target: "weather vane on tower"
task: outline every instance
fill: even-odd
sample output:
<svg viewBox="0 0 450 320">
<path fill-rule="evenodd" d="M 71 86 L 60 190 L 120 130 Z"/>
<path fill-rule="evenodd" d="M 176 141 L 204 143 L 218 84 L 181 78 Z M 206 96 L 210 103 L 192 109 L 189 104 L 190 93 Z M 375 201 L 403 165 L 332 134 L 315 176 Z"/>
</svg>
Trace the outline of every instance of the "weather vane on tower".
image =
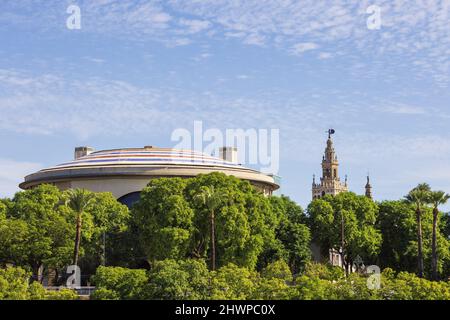
<svg viewBox="0 0 450 320">
<path fill-rule="evenodd" d="M 330 129 L 326 132 L 328 132 L 328 138 L 330 139 L 332 134 L 336 133 L 335 132 L 335 130 L 331 128 L 332 129 Z"/>
</svg>

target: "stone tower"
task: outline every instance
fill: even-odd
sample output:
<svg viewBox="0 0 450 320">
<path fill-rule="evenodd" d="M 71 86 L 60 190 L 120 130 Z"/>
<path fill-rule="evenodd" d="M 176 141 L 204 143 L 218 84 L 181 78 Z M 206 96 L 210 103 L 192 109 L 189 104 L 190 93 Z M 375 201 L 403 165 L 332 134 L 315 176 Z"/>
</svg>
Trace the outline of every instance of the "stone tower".
<svg viewBox="0 0 450 320">
<path fill-rule="evenodd" d="M 366 197 L 367 197 L 371 199 L 372 199 L 372 188 L 370 183 L 370 179 L 368 175 L 367 177 L 367 182 L 365 186 L 365 193 Z"/>
<path fill-rule="evenodd" d="M 336 195 L 342 192 L 348 191 L 347 182 L 347 178 L 345 178 L 345 182 L 343 183 L 340 181 L 338 168 L 339 166 L 338 160 L 333 146 L 333 142 L 330 136 L 335 133 L 334 129 L 330 129 L 328 132 L 328 137 L 327 144 L 324 155 L 322 161 L 322 176 L 319 183 L 316 183 L 315 176 L 313 177 L 312 190 L 312 196 L 313 200 L 322 197 L 327 194 Z"/>
</svg>

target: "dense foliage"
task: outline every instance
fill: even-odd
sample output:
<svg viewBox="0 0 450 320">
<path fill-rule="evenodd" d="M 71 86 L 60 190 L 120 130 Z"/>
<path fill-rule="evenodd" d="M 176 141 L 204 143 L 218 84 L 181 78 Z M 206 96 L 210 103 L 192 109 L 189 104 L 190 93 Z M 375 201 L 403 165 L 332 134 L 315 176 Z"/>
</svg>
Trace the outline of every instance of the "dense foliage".
<svg viewBox="0 0 450 320">
<path fill-rule="evenodd" d="M 383 238 L 383 242 L 379 258 L 380 267 L 389 267 L 395 270 L 399 270 L 413 272 L 417 272 L 417 229 L 414 208 L 403 201 L 385 201 L 380 203 L 378 226 L 382 233 Z M 422 214 L 422 225 L 425 275 L 431 274 L 431 254 L 432 224 L 433 220 L 431 208 L 425 208 Z M 438 269 L 444 279 L 450 277 L 450 270 L 444 266 L 450 263 L 450 243 L 448 235 L 444 234 L 444 224 L 442 228 L 437 234 L 437 239 L 439 258 L 438 265 Z"/>
<path fill-rule="evenodd" d="M 84 285 L 92 283 L 97 287 L 91 299 L 192 299 L 450 299 L 450 216 L 438 210 L 450 197 L 442 191 L 434 191 L 426 184 L 421 184 L 409 192 L 402 200 L 377 203 L 367 197 L 348 192 L 333 196 L 328 195 L 311 202 L 306 211 L 285 196 L 264 196 L 248 182 L 218 172 L 189 179 L 173 178 L 152 179 L 142 192 L 140 199 L 130 210 L 119 202 L 109 193 L 94 193 L 84 190 L 61 191 L 48 184 L 15 194 L 13 199 L 0 199 L 0 299 L 73 299 L 78 296 L 71 290 L 47 291 L 41 284 L 44 278 L 52 285 L 65 285 L 65 268 L 74 262 L 81 267 Z M 318 245 L 326 262 L 330 248 L 341 254 L 345 268 L 311 262 L 311 243 Z M 379 278 L 369 274 L 365 268 L 370 265 L 377 265 L 384 269 Z M 380 287 L 372 287 L 379 280 Z"/>
<path fill-rule="evenodd" d="M 67 203 L 68 193 L 59 191 L 56 187 L 48 185 L 42 185 L 33 189 L 17 193 L 11 201 L 3 201 L 0 205 L 0 265 L 14 264 L 33 272 L 34 276 L 40 281 L 42 273 L 40 270 L 44 265 L 47 270 L 51 269 L 57 273 L 62 272 L 64 268 L 72 263 L 74 249 L 77 214 Z M 91 270 L 95 273 L 95 269 L 100 263 L 103 255 L 103 248 L 101 248 L 103 233 L 114 234 L 123 232 L 127 227 L 127 222 L 130 216 L 127 207 L 119 204 L 110 193 L 92 193 L 92 202 L 83 210 L 83 226 L 80 250 L 82 258 L 79 265 L 86 271 Z"/>
<path fill-rule="evenodd" d="M 21 268 L 9 267 L 5 269 L 0 269 L 0 300 L 74 300 L 78 298 L 77 294 L 72 290 L 64 288 L 58 291 L 47 291 L 42 285 L 37 282 L 29 283 L 30 273 Z"/>
<path fill-rule="evenodd" d="M 368 284 L 369 276 L 358 273 L 352 273 L 347 278 L 341 268 L 318 264 L 308 264 L 302 275 L 293 280 L 288 266 L 282 261 L 271 263 L 261 273 L 231 264 L 222 267 L 215 271 L 208 271 L 205 261 L 190 259 L 177 262 L 171 259 L 158 262 L 157 266 L 149 272 L 142 270 L 125 270 L 115 267 L 101 267 L 95 276 L 97 289 L 93 297 L 97 299 L 169 299 L 178 300 L 201 299 L 257 299 L 274 300 L 285 299 L 318 300 L 432 300 L 440 299 L 450 300 L 450 282 L 435 282 L 420 278 L 413 274 L 405 272 L 396 273 L 391 269 L 385 269 L 380 276 L 380 288 L 371 288 Z M 133 294 L 129 295 L 132 287 L 134 289 Z"/>
<path fill-rule="evenodd" d="M 327 250 L 331 248 L 337 251 L 341 250 L 345 267 L 348 272 L 355 260 L 358 256 L 367 263 L 374 263 L 379 252 L 382 241 L 382 237 L 380 231 L 376 228 L 376 224 L 378 213 L 378 206 L 370 199 L 364 196 L 359 196 L 347 191 L 336 196 L 327 195 L 320 199 L 312 201 L 308 208 L 310 223 L 314 238 L 321 247 Z"/>
<path fill-rule="evenodd" d="M 212 243 L 214 243 L 216 265 L 220 267 L 231 263 L 252 269 L 256 266 L 260 269 L 272 261 L 282 258 L 287 261 L 295 273 L 310 259 L 309 242 L 310 238 L 309 229 L 304 223 L 306 219 L 302 209 L 286 197 L 270 199 L 255 190 L 248 182 L 219 173 L 213 173 L 186 180 L 179 178 L 164 178 L 152 180 L 142 192 L 140 201 L 132 210 L 140 242 L 148 260 L 152 262 L 167 259 L 179 260 L 189 258 L 212 260 Z M 211 216 L 214 216 L 214 242 L 211 241 Z M 209 194 L 209 198 L 205 199 L 205 194 Z"/>
</svg>

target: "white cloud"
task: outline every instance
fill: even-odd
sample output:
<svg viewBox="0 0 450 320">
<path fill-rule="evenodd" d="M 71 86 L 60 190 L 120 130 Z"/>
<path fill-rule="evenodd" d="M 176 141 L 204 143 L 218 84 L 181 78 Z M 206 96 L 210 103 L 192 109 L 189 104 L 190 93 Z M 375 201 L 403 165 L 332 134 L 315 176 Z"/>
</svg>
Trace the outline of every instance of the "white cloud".
<svg viewBox="0 0 450 320">
<path fill-rule="evenodd" d="M 39 134 L 72 134 L 82 139 L 87 139 L 94 135 L 119 135 L 125 133 L 144 133 L 172 127 L 187 126 L 195 120 L 203 119 L 212 125 L 222 127 L 251 128 L 257 123 L 263 127 L 273 127 L 282 128 L 289 137 L 286 141 L 294 141 L 299 128 L 310 128 L 314 125 L 319 125 L 326 117 L 317 113 L 316 106 L 306 104 L 301 107 L 302 112 L 298 112 L 300 102 L 294 97 L 286 99 L 271 92 L 257 92 L 248 96 L 234 97 L 214 92 L 206 95 L 194 91 L 171 88 L 144 88 L 122 81 L 89 78 L 78 80 L 51 75 L 35 76 L 18 71 L 0 70 L 0 114 L 0 129 L 9 131 Z M 243 80 L 250 78 L 248 74 L 238 74 L 235 78 Z M 26 86 L 16 87 L 15 82 L 27 82 Z M 296 116 L 285 117 L 281 109 Z M 311 95 L 305 94 L 307 101 Z"/>
<path fill-rule="evenodd" d="M 185 46 L 190 44 L 193 42 L 188 38 L 184 37 L 182 38 L 175 38 L 167 40 L 164 41 L 167 46 L 170 47 L 174 47 Z"/>
<path fill-rule="evenodd" d="M 390 113 L 395 114 L 416 115 L 422 115 L 427 113 L 425 109 L 421 107 L 401 104 L 393 104 L 385 106 L 373 108 L 376 110 L 382 112 Z"/>
<path fill-rule="evenodd" d="M 137 41 L 157 40 L 174 47 L 197 41 L 201 37 L 223 39 L 231 38 L 238 39 L 245 44 L 272 47 L 296 54 L 301 54 L 318 46 L 326 53 L 317 54 L 318 59 L 329 58 L 327 52 L 340 52 L 339 56 L 348 56 L 357 63 L 363 61 L 381 61 L 404 65 L 415 77 L 430 76 L 440 87 L 446 87 L 450 82 L 450 30 L 448 23 L 450 8 L 448 0 L 425 1 L 394 1 L 389 0 L 361 1 L 342 0 L 333 2 L 310 0 L 299 1 L 279 0 L 247 0 L 243 1 L 215 0 L 192 1 L 176 0 L 163 1 L 157 0 L 120 0 L 100 1 L 78 0 L 82 13 L 82 32 L 100 34 L 110 37 L 120 37 Z M 66 31 L 60 21 L 70 0 L 60 2 L 56 5 L 47 1 L 29 1 L 7 1 L 0 11 L 0 22 L 35 31 Z M 381 30 L 368 30 L 366 24 L 368 16 L 365 9 L 373 4 L 380 5 L 382 25 Z M 391 76 L 396 77 L 395 71 Z"/>
<path fill-rule="evenodd" d="M 450 5 L 447 0 L 435 1 L 401 1 L 393 2 L 389 0 L 367 1 L 351 1 L 323 2 L 312 0 L 299 1 L 257 0 L 236 1 L 220 0 L 191 1 L 171 0 L 170 6 L 183 14 L 192 14 L 209 20 L 227 37 L 241 38 L 243 43 L 250 43 L 267 46 L 272 45 L 292 53 L 301 55 L 307 50 L 316 49 L 315 44 L 326 50 L 341 51 L 340 55 L 349 56 L 356 60 L 365 60 L 369 58 L 373 61 L 388 59 L 395 60 L 399 59 L 405 65 L 413 65 L 419 55 L 423 61 L 409 70 L 416 74 L 428 73 L 441 86 L 448 86 L 450 79 L 450 28 L 448 28 L 448 19 L 450 15 Z M 380 30 L 368 30 L 366 24 L 367 17 L 366 8 L 373 4 L 378 4 L 382 9 L 382 26 Z M 329 54 L 318 54 L 319 59 L 330 58 Z"/>
<path fill-rule="evenodd" d="M 196 20 L 180 19 L 180 25 L 182 26 L 186 26 L 187 30 L 184 31 L 187 33 L 197 33 L 201 31 L 203 31 L 210 28 L 211 24 L 209 21 L 203 20 Z"/>
<path fill-rule="evenodd" d="M 84 57 L 85 60 L 98 64 L 101 64 L 105 62 L 105 60 L 100 58 L 90 57 Z"/>
<path fill-rule="evenodd" d="M 327 52 L 321 52 L 320 54 L 319 52 L 318 58 L 321 60 L 329 59 L 333 57 L 333 55 L 331 53 Z"/>
<path fill-rule="evenodd" d="M 213 56 L 212 55 L 212 54 L 208 52 L 204 52 L 202 53 L 201 53 L 192 58 L 193 60 L 198 62 L 201 61 L 208 59 Z"/>
<path fill-rule="evenodd" d="M 251 34 L 247 36 L 246 36 L 243 41 L 244 44 L 252 45 L 263 46 L 265 43 L 266 39 L 267 38 L 259 34 Z"/>
<path fill-rule="evenodd" d="M 42 168 L 40 164 L 29 162 L 23 162 L 0 158 L 0 198 L 5 197 L 11 197 L 15 192 L 19 191 L 18 184 L 23 182 L 23 177 L 38 170 Z"/>
<path fill-rule="evenodd" d="M 313 50 L 318 48 L 318 45 L 314 43 L 310 42 L 305 42 L 307 43 L 299 43 L 292 46 L 291 53 L 296 55 L 300 55 L 307 51 Z"/>
</svg>

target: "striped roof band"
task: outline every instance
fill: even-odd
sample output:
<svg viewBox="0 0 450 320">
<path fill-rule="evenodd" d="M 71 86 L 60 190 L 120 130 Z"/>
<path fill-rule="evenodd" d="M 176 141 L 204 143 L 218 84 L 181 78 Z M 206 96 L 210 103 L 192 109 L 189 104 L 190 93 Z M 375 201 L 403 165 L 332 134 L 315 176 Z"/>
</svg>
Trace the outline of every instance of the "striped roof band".
<svg viewBox="0 0 450 320">
<path fill-rule="evenodd" d="M 241 165 L 196 151 L 171 149 L 160 149 L 145 151 L 135 151 L 140 149 L 125 149 L 121 150 L 110 150 L 94 152 L 90 154 L 69 162 L 63 163 L 40 171 L 45 171 L 57 169 L 91 166 L 112 165 L 116 164 L 123 165 L 137 165 L 135 164 L 144 165 L 181 164 L 208 166 L 238 167 L 244 169 Z"/>
</svg>

